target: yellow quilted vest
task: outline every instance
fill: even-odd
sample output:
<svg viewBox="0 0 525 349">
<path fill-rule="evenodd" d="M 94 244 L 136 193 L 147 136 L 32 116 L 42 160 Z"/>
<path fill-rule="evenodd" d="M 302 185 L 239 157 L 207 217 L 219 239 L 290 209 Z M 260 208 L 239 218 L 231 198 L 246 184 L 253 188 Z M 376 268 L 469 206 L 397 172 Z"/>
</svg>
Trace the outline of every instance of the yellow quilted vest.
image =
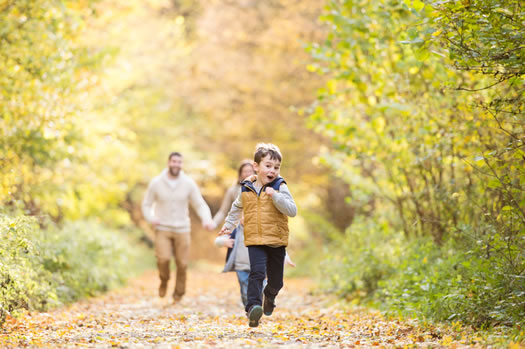
<svg viewBox="0 0 525 349">
<path fill-rule="evenodd" d="M 271 197 L 265 193 L 265 187 L 271 187 L 278 191 L 280 186 L 284 181 L 283 177 L 279 177 L 263 187 L 258 196 L 252 181 L 245 181 L 241 184 L 242 188 L 242 192 L 241 197 L 243 206 L 244 220 L 244 234 L 246 246 L 256 245 L 287 246 L 289 233 L 288 222 L 288 217 L 279 211 L 274 205 Z"/>
</svg>

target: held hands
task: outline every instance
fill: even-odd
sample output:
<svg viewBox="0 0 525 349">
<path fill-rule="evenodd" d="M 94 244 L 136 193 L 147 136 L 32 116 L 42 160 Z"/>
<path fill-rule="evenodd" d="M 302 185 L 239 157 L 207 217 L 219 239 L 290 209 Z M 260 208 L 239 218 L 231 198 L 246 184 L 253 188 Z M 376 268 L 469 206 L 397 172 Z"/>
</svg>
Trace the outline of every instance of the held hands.
<svg viewBox="0 0 525 349">
<path fill-rule="evenodd" d="M 224 246 L 232 249 L 235 241 L 236 240 L 229 238 L 224 241 Z M 224 225 L 221 230 L 220 230 L 218 234 L 219 236 L 230 235 L 231 233 L 230 229 L 229 231 Z"/>
<path fill-rule="evenodd" d="M 224 246 L 229 248 L 233 248 L 234 243 L 234 239 L 228 238 L 226 241 L 225 239 Z"/>
<path fill-rule="evenodd" d="M 267 187 L 265 190 L 266 194 L 270 196 L 270 197 L 274 197 L 273 196 L 275 192 L 276 191 L 272 188 L 271 187 Z"/>
<path fill-rule="evenodd" d="M 226 235 L 230 235 L 232 232 L 224 226 L 223 226 L 221 230 L 218 233 L 219 236 Z"/>
<path fill-rule="evenodd" d="M 216 229 L 217 226 L 215 222 L 211 221 L 209 222 L 203 223 L 203 226 L 206 230 L 211 231 L 215 229 Z"/>
</svg>

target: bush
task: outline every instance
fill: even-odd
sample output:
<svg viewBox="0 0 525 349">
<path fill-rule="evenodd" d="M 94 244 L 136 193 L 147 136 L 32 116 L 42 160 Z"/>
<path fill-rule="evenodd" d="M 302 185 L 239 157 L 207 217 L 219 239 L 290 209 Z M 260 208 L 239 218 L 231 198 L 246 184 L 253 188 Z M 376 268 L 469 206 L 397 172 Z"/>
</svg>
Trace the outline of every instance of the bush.
<svg viewBox="0 0 525 349">
<path fill-rule="evenodd" d="M 457 275 L 453 267 L 457 262 L 457 257 L 452 250 L 437 247 L 431 239 L 420 238 L 406 244 L 403 255 L 396 267 L 396 273 L 390 277 L 379 282 L 379 289 L 375 297 L 382 302 L 382 308 L 391 313 L 397 313 L 412 316 L 442 320 L 443 318 L 447 319 L 447 311 L 437 304 L 444 297 L 448 297 L 448 286 Z"/>
<path fill-rule="evenodd" d="M 148 265 L 144 261 L 146 254 L 141 247 L 133 243 L 133 237 L 127 236 L 121 232 L 110 231 L 93 222 L 81 222 L 67 223 L 62 227 L 51 226 L 46 229 L 41 229 L 34 218 L 22 216 L 13 217 L 0 214 L 0 324 L 4 321 L 7 315 L 14 315 L 19 309 L 43 310 L 87 296 L 91 296 L 120 284 L 132 273 L 141 270 L 139 266 Z"/>
<path fill-rule="evenodd" d="M 334 240 L 333 249 L 325 260 L 327 272 L 325 278 L 331 290 L 342 297 L 355 299 L 378 306 L 390 314 L 412 316 L 437 321 L 460 321 L 478 328 L 502 325 L 516 328 L 525 325 L 525 284 L 523 280 L 524 261 L 522 249 L 486 225 L 483 233 L 465 225 L 439 247 L 430 237 L 405 238 L 400 234 L 393 233 L 385 226 L 378 225 L 372 218 L 352 225 L 342 240 Z"/>
<path fill-rule="evenodd" d="M 325 277 L 331 291 L 345 298 L 355 298 L 371 300 L 377 290 L 379 281 L 389 278 L 395 272 L 402 250 L 404 238 L 402 234 L 389 231 L 387 225 L 380 223 L 376 220 L 365 220 L 358 218 L 342 237 L 335 237 L 330 244 L 323 268 L 326 269 Z"/>
<path fill-rule="evenodd" d="M 484 239 L 480 237 L 472 244 L 463 239 L 451 238 L 443 247 L 437 247 L 430 241 L 418 241 L 409 246 L 398 268 L 398 274 L 380 282 L 380 290 L 376 298 L 383 300 L 385 309 L 407 315 L 414 315 L 435 320 L 458 320 L 479 328 L 497 325 L 513 326 L 525 324 L 525 283 L 522 275 L 511 269 L 514 267 L 523 271 L 524 261 L 517 250 L 515 260 L 504 258 L 497 253 L 497 245 L 507 246 L 499 234 L 491 234 Z M 487 244 L 490 240 L 491 247 L 487 254 Z M 516 246 L 508 245 L 507 252 Z M 468 235 L 463 231 L 462 236 Z"/>
</svg>

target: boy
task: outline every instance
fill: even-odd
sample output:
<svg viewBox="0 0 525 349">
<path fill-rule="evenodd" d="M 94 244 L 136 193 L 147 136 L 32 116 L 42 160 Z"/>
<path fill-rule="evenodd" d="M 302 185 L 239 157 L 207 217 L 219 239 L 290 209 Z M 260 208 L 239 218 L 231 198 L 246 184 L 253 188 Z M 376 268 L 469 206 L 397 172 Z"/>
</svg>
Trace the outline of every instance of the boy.
<svg viewBox="0 0 525 349">
<path fill-rule="evenodd" d="M 248 282 L 246 311 L 249 319 L 249 327 L 257 327 L 262 314 L 270 316 L 275 308 L 275 298 L 283 285 L 283 270 L 289 231 L 288 226 L 288 217 L 294 217 L 297 213 L 297 208 L 283 178 L 279 176 L 282 156 L 278 147 L 272 144 L 259 143 L 256 147 L 254 155 L 254 169 L 257 175 L 251 176 L 241 183 L 241 192 L 234 202 L 219 235 L 231 234 L 232 230 L 238 225 L 242 214 L 244 214 L 244 230 L 245 244 L 248 248 L 250 264 L 250 272 Z M 264 280 L 267 275 L 268 285 L 262 290 Z M 261 297 L 262 291 L 264 296 L 264 303 Z"/>
</svg>

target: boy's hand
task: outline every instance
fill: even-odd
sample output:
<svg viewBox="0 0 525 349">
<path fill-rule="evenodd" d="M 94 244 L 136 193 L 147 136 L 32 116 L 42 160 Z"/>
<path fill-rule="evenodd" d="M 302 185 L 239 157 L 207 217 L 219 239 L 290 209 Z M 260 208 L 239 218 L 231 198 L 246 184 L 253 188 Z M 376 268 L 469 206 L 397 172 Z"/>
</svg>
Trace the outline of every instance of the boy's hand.
<svg viewBox="0 0 525 349">
<path fill-rule="evenodd" d="M 271 187 L 267 187 L 265 190 L 266 194 L 270 196 L 270 197 L 274 197 L 273 196 L 275 192 L 276 191 L 272 188 Z"/>
<path fill-rule="evenodd" d="M 233 248 L 234 243 L 234 239 L 228 238 L 230 239 L 228 239 L 224 242 L 224 246 L 228 247 L 229 248 Z"/>
<path fill-rule="evenodd" d="M 226 235 L 230 235 L 231 233 L 231 231 L 224 226 L 223 226 L 221 230 L 220 230 L 218 234 L 219 236 Z"/>
</svg>

